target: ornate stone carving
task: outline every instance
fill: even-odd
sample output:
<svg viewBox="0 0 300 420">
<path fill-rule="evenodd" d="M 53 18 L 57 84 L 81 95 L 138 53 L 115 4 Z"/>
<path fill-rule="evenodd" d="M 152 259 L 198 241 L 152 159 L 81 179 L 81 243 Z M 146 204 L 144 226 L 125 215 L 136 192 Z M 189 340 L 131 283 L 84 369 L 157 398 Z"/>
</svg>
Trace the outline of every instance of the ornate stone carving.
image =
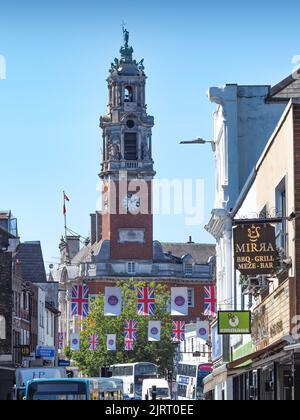
<svg viewBox="0 0 300 420">
<path fill-rule="evenodd" d="M 151 157 L 150 154 L 149 148 L 147 143 L 143 143 L 142 148 L 142 160 L 145 161 L 149 161 Z"/>
<path fill-rule="evenodd" d="M 109 160 L 113 160 L 118 161 L 122 158 L 120 150 L 120 138 L 118 134 L 113 134 L 108 140 L 108 148 Z"/>
</svg>

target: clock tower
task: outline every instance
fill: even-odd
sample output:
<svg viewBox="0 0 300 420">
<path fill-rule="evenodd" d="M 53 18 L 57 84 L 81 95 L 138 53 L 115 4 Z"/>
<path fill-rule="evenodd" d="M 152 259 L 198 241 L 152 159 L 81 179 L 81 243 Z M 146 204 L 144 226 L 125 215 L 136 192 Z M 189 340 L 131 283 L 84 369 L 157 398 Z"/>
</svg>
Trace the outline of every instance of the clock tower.
<svg viewBox="0 0 300 420">
<path fill-rule="evenodd" d="M 145 90 L 146 76 L 144 70 L 143 59 L 139 62 L 133 59 L 133 49 L 129 44 L 129 32 L 123 28 L 124 44 L 120 50 L 120 58 L 115 58 L 111 66 L 109 76 L 107 80 L 108 84 L 109 99 L 107 115 L 100 117 L 100 126 L 103 132 L 103 159 L 100 177 L 102 181 L 102 239 L 110 242 L 110 259 L 115 260 L 153 260 L 153 226 L 152 203 L 152 181 L 155 174 L 153 167 L 152 150 L 152 128 L 154 124 L 154 118 L 148 115 L 145 97 Z"/>
</svg>

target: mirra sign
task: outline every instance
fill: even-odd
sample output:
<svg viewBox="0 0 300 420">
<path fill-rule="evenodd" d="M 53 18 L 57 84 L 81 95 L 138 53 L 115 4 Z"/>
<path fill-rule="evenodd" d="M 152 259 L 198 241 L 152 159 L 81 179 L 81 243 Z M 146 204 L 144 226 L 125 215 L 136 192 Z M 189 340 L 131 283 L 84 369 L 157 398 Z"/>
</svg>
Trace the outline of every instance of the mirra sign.
<svg viewBox="0 0 300 420">
<path fill-rule="evenodd" d="M 273 274 L 276 268 L 276 249 L 275 228 L 269 224 L 255 224 L 251 225 L 242 225 L 235 228 L 233 232 L 234 238 L 234 248 L 235 268 L 243 275 L 264 275 Z"/>
</svg>

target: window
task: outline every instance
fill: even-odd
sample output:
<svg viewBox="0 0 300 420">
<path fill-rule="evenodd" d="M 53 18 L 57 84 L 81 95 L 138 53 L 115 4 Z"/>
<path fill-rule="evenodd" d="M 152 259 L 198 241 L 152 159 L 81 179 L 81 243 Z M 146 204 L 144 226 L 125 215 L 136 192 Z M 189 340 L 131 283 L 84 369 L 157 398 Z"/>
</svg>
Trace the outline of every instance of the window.
<svg viewBox="0 0 300 420">
<path fill-rule="evenodd" d="M 45 310 L 44 303 L 40 301 L 40 327 L 43 328 L 44 328 L 44 320 Z"/>
<path fill-rule="evenodd" d="M 187 264 L 184 264 L 184 269 L 185 275 L 192 275 L 193 273 L 193 264 L 189 263 L 185 263 Z"/>
<path fill-rule="evenodd" d="M 194 344 L 194 340 L 195 339 L 191 338 L 191 350 L 193 354 L 195 350 Z"/>
<path fill-rule="evenodd" d="M 49 334 L 49 311 L 47 311 L 46 318 L 46 330 L 48 336 Z"/>
<path fill-rule="evenodd" d="M 6 340 L 6 321 L 4 317 L 5 316 L 0 316 L 0 340 Z"/>
<path fill-rule="evenodd" d="M 194 301 L 195 295 L 194 297 L 195 293 L 195 290 L 193 289 L 188 289 L 188 306 L 190 307 L 194 307 L 195 302 Z"/>
<path fill-rule="evenodd" d="M 124 102 L 133 102 L 133 90 L 131 86 L 126 86 L 124 92 Z"/>
<path fill-rule="evenodd" d="M 128 273 L 133 274 L 136 272 L 136 263 L 134 262 L 128 262 L 127 267 L 127 271 Z"/>
<path fill-rule="evenodd" d="M 283 218 L 282 224 L 277 224 L 276 229 L 276 243 L 277 247 L 283 251 L 285 257 L 288 256 L 288 240 L 287 219 L 286 221 L 287 213 L 287 208 L 286 185 L 286 179 L 284 178 L 277 187 L 275 192 L 276 196 L 276 208 L 278 216 Z"/>
<path fill-rule="evenodd" d="M 125 160 L 137 160 L 137 134 L 135 133 L 125 133 L 124 140 L 124 148 L 125 152 L 124 154 Z"/>
<path fill-rule="evenodd" d="M 133 366 L 116 366 L 118 367 L 113 367 L 112 374 L 113 377 L 124 376 L 132 376 L 133 374 Z"/>
</svg>

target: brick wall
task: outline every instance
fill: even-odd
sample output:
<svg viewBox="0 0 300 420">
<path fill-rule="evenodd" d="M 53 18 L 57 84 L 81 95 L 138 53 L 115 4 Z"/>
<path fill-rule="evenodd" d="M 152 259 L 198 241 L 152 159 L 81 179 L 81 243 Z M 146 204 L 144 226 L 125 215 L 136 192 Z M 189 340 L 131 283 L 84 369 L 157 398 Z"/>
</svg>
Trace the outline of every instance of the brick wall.
<svg viewBox="0 0 300 420">
<path fill-rule="evenodd" d="M 12 353 L 12 253 L 0 253 L 0 315 L 5 317 L 6 323 L 6 340 L 0 340 L 0 355 L 6 354 L 7 355 Z"/>
<path fill-rule="evenodd" d="M 104 190 L 108 195 L 109 206 L 111 214 L 108 212 L 103 214 L 102 221 L 102 234 L 104 240 L 110 240 L 110 245 L 111 259 L 151 260 L 153 257 L 153 226 L 152 203 L 152 182 L 145 182 L 146 187 L 144 191 L 139 192 L 143 209 L 145 214 L 123 214 L 119 212 L 122 207 L 122 202 L 125 196 L 122 190 L 126 191 L 126 186 L 120 186 L 120 182 L 111 182 L 104 186 Z M 131 228 L 144 229 L 145 233 L 145 243 L 119 243 L 119 228 Z"/>
</svg>

